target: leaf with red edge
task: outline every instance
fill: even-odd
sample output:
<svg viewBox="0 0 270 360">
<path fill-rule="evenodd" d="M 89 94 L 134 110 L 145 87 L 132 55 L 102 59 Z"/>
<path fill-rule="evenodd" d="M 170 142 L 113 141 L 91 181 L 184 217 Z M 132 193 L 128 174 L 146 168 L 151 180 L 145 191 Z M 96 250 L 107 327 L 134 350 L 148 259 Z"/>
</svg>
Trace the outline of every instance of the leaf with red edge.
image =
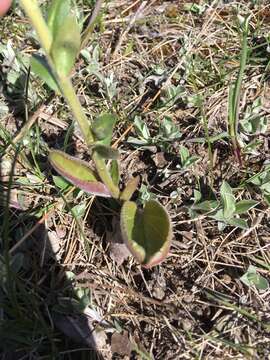
<svg viewBox="0 0 270 360">
<path fill-rule="evenodd" d="M 144 267 L 149 268 L 162 262 L 166 257 L 169 251 L 172 237 L 172 227 L 170 218 L 166 210 L 159 202 L 152 200 L 147 202 L 142 210 L 138 208 L 135 202 L 129 201 L 125 202 L 122 207 L 120 220 L 122 236 L 127 246 L 132 254 Z"/>
<path fill-rule="evenodd" d="M 83 190 L 88 193 L 104 197 L 112 197 L 107 187 L 101 182 L 97 180 L 96 176 L 93 171 L 89 166 L 87 162 L 81 160 L 71 156 L 61 151 L 57 150 L 52 150 L 49 154 L 49 160 L 54 169 L 62 176 L 75 186 Z"/>
</svg>

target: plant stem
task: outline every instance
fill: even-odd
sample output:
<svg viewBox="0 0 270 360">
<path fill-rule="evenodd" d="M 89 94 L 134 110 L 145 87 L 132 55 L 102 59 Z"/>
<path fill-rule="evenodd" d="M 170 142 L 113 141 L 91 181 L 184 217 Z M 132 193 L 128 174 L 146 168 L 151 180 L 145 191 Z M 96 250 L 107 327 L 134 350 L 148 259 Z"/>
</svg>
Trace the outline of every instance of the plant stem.
<svg viewBox="0 0 270 360">
<path fill-rule="evenodd" d="M 50 56 L 50 51 L 52 40 L 51 33 L 43 17 L 36 0 L 21 0 L 22 7 L 27 15 L 30 19 L 33 26 L 38 35 L 41 44 L 46 54 L 48 60 L 50 64 L 59 86 L 70 107 L 72 111 L 74 116 L 78 123 L 83 136 L 88 146 L 94 142 L 94 138 L 91 131 L 90 124 L 79 101 L 77 96 L 75 92 L 71 81 L 69 77 L 62 76 L 57 72 L 54 66 Z"/>
<path fill-rule="evenodd" d="M 92 155 L 92 159 L 93 159 L 96 165 L 97 171 L 99 176 L 103 182 L 109 189 L 111 193 L 114 198 L 118 198 L 120 193 L 119 189 L 113 182 L 110 174 L 108 170 L 105 162 L 103 158 L 102 158 L 94 151 Z"/>
<path fill-rule="evenodd" d="M 238 75 L 233 96 L 234 110 L 233 108 L 234 113 L 235 129 L 234 128 L 235 136 L 237 133 L 237 129 L 239 117 L 239 106 L 240 100 L 241 88 L 242 82 L 247 60 L 247 54 L 248 50 L 247 43 L 247 38 L 248 34 L 247 31 L 243 31 L 242 48 L 241 56 L 240 61 L 240 66 Z"/>
<path fill-rule="evenodd" d="M 50 55 L 50 51 L 52 42 L 52 35 L 41 13 L 37 0 L 20 0 L 21 6 L 29 18 L 39 38 L 39 40 L 46 54 L 47 58 L 60 89 L 70 107 L 75 118 L 79 126 L 85 141 L 90 150 L 95 140 L 92 132 L 90 123 L 87 118 L 78 98 L 72 84 L 71 79 L 58 73 L 54 65 Z M 104 160 L 94 153 L 92 155 L 99 175 L 101 179 L 111 192 L 112 196 L 118 198 L 119 194 L 119 190 L 113 182 Z M 99 1 L 99 2 L 101 6 L 101 1 Z"/>
<path fill-rule="evenodd" d="M 20 0 L 21 5 L 23 9 L 27 15 L 30 19 L 33 26 L 39 38 L 41 44 L 43 48 L 47 55 L 49 54 L 52 42 L 52 36 L 45 21 L 43 17 L 37 1 L 35 0 Z"/>
<path fill-rule="evenodd" d="M 243 28 L 242 48 L 240 60 L 240 65 L 238 75 L 235 83 L 229 90 L 229 112 L 228 116 L 229 122 L 229 132 L 231 139 L 234 153 L 239 162 L 240 165 L 242 165 L 241 152 L 240 146 L 238 140 L 238 133 L 239 111 L 239 107 L 242 83 L 247 61 L 248 45 L 248 19 L 246 19 L 246 24 L 244 30 Z"/>
<path fill-rule="evenodd" d="M 82 107 L 74 90 L 71 80 L 67 77 L 62 76 L 58 76 L 58 80 L 61 90 L 67 101 L 72 111 L 74 116 L 78 123 L 81 131 L 85 140 L 87 145 L 90 146 L 94 143 L 94 138 L 91 130 L 90 123 L 88 120 Z"/>
</svg>

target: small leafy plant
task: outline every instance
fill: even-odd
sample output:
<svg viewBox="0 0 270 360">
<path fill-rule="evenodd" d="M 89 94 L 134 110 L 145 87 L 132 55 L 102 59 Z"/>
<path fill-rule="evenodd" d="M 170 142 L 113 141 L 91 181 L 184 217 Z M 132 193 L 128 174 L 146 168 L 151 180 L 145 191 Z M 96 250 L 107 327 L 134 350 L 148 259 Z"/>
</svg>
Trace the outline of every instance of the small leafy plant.
<svg viewBox="0 0 270 360">
<path fill-rule="evenodd" d="M 181 146 L 179 150 L 179 154 L 181 162 L 181 167 L 184 169 L 188 168 L 190 166 L 195 163 L 195 162 L 199 160 L 199 157 L 197 156 L 192 156 L 189 151 L 185 146 Z"/>
<path fill-rule="evenodd" d="M 233 226 L 238 227 L 242 229 L 247 229 L 248 225 L 246 220 L 240 217 L 240 215 L 244 214 L 258 204 L 258 202 L 254 200 L 241 200 L 237 202 L 233 193 L 233 190 L 227 182 L 223 180 L 220 190 L 220 200 L 215 199 L 211 200 L 202 200 L 202 196 L 200 192 L 195 189 L 195 199 L 194 203 L 189 210 L 190 214 L 193 218 L 199 214 L 207 214 L 211 218 L 218 221 L 218 226 L 219 230 L 223 230 L 227 226 Z"/>
<path fill-rule="evenodd" d="M 143 208 L 139 208 L 136 203 L 130 200 L 133 194 L 137 189 L 139 182 L 138 178 L 131 179 L 126 185 L 122 192 L 119 188 L 119 167 L 118 160 L 119 154 L 118 150 L 111 147 L 112 133 L 117 120 L 115 115 L 106 113 L 99 116 L 91 123 L 86 116 L 73 87 L 71 80 L 71 74 L 78 54 L 84 41 L 81 38 L 80 29 L 75 16 L 71 13 L 70 0 L 53 0 L 49 10 L 46 22 L 36 0 L 21 0 L 20 3 L 23 9 L 28 16 L 39 38 L 44 54 L 34 54 L 32 58 L 32 70 L 54 91 L 63 95 L 68 103 L 77 122 L 88 148 L 91 157 L 95 164 L 95 169 L 91 168 L 87 162 L 78 159 L 58 150 L 51 150 L 49 154 L 49 160 L 54 169 L 70 183 L 88 193 L 103 197 L 110 197 L 116 199 L 122 206 L 120 216 L 122 237 L 130 251 L 137 260 L 146 267 L 150 267 L 159 263 L 166 257 L 169 251 L 172 235 L 172 227 L 170 218 L 166 210 L 159 202 L 152 200 L 146 201 Z M 179 135 L 173 125 L 164 123 L 162 128 L 166 138 L 172 139 Z M 144 138 L 150 134 L 142 126 L 141 133 Z M 141 126 L 141 122 L 137 121 L 137 127 Z"/>
<path fill-rule="evenodd" d="M 128 138 L 127 142 L 133 145 L 133 146 L 137 146 L 142 148 L 146 148 L 152 146 L 159 146 L 162 150 L 167 151 L 171 143 L 176 140 L 180 138 L 182 135 L 177 125 L 175 125 L 171 119 L 167 117 L 160 122 L 158 133 L 155 137 L 151 135 L 147 125 L 139 116 L 136 116 L 134 122 L 134 126 L 137 137 L 132 137 L 132 136 Z"/>
<path fill-rule="evenodd" d="M 270 165 L 268 164 L 266 164 L 262 171 L 246 180 L 246 184 L 252 184 L 259 188 L 263 195 L 264 199 L 267 203 L 269 206 L 270 204 Z"/>
<path fill-rule="evenodd" d="M 246 286 L 251 287 L 255 287 L 259 292 L 263 292 L 269 289 L 269 284 L 266 278 L 265 278 L 261 275 L 256 267 L 252 265 L 250 265 L 247 270 L 240 279 Z"/>
</svg>

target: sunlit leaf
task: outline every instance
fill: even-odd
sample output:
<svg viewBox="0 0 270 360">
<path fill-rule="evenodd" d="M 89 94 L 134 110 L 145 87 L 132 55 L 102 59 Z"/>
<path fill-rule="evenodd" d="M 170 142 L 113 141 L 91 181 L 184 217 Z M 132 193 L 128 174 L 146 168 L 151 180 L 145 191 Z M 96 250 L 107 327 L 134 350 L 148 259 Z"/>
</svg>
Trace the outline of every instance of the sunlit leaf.
<svg viewBox="0 0 270 360">
<path fill-rule="evenodd" d="M 125 188 L 121 194 L 120 197 L 121 200 L 125 200 L 126 201 L 130 200 L 133 194 L 137 189 L 140 181 L 140 177 L 138 176 L 130 179 L 127 183 Z"/>
<path fill-rule="evenodd" d="M 74 15 L 68 15 L 65 19 L 61 24 L 57 30 L 52 46 L 51 51 L 51 55 L 54 63 L 59 74 L 65 76 L 69 75 L 74 65 L 76 57 L 79 51 L 80 47 L 80 31 L 79 26 Z"/>
<path fill-rule="evenodd" d="M 269 284 L 267 280 L 263 276 L 262 277 L 254 266 L 250 265 L 247 271 L 240 279 L 244 284 L 250 287 L 255 286 L 258 290 L 263 291 L 267 290 L 269 288 Z"/>
<path fill-rule="evenodd" d="M 85 203 L 81 203 L 81 204 L 76 205 L 71 209 L 73 216 L 74 216 L 79 219 L 79 218 L 83 217 L 84 214 L 86 209 L 86 205 Z"/>
<path fill-rule="evenodd" d="M 151 200 L 147 202 L 142 210 L 138 208 L 135 202 L 127 201 L 123 204 L 121 212 L 121 228 L 122 236 L 131 253 L 140 263 L 146 267 L 150 267 L 158 264 L 165 259 L 169 251 L 172 235 L 172 225 L 168 214 L 165 208 L 161 204 L 154 200 Z"/>
<path fill-rule="evenodd" d="M 229 218 L 231 219 L 227 219 L 226 221 L 230 226 L 239 227 L 240 229 L 247 230 L 249 228 L 246 220 L 245 219 L 237 218 Z"/>
<path fill-rule="evenodd" d="M 48 25 L 52 32 L 53 36 L 54 37 L 57 32 L 57 31 L 68 15 L 70 11 L 70 0 L 53 0 L 50 6 L 48 13 L 48 19 L 47 21 Z"/>
<path fill-rule="evenodd" d="M 220 190 L 223 207 L 223 212 L 225 220 L 226 219 L 228 219 L 232 217 L 235 211 L 235 199 L 233 194 L 232 189 L 229 184 L 225 181 L 224 180 L 222 184 Z"/>
<path fill-rule="evenodd" d="M 53 176 L 53 180 L 55 185 L 60 189 L 63 191 L 70 187 L 70 183 L 67 181 L 61 176 Z"/>
<path fill-rule="evenodd" d="M 258 206 L 258 202 L 254 200 L 242 200 L 237 203 L 236 202 L 235 210 L 235 214 L 243 214 L 245 213 L 256 206 L 257 204 Z"/>
<path fill-rule="evenodd" d="M 49 160 L 51 164 L 58 173 L 68 180 L 72 184 L 88 193 L 100 196 L 107 197 L 111 197 L 110 193 L 106 186 L 101 182 L 97 180 L 96 176 L 89 166 L 86 162 L 75 158 L 61 151 L 56 150 L 52 150 L 49 155 Z"/>
</svg>

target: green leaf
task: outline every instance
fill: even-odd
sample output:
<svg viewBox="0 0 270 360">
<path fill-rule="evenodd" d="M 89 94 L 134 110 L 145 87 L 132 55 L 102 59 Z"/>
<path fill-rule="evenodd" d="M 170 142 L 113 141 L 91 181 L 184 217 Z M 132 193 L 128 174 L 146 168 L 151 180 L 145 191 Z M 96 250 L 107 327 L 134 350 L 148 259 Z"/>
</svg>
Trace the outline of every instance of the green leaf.
<svg viewBox="0 0 270 360">
<path fill-rule="evenodd" d="M 241 229 L 246 230 L 249 228 L 246 220 L 239 218 L 229 218 L 231 219 L 227 219 L 226 222 L 228 225 L 241 228 Z"/>
<path fill-rule="evenodd" d="M 48 25 L 52 32 L 53 36 L 54 39 L 55 35 L 63 22 L 70 12 L 70 0 L 53 0 L 50 6 L 48 13 L 48 19 L 47 21 Z"/>
<path fill-rule="evenodd" d="M 75 16 L 69 14 L 64 20 L 58 28 L 54 38 L 51 50 L 51 55 L 54 63 L 56 67 L 58 73 L 62 76 L 68 76 L 74 66 L 75 60 L 80 48 L 80 30 L 77 22 Z"/>
<path fill-rule="evenodd" d="M 82 217 L 85 213 L 86 208 L 86 204 L 84 203 L 76 205 L 71 209 L 71 211 L 74 217 L 76 217 L 78 219 Z"/>
<path fill-rule="evenodd" d="M 225 181 L 223 181 L 220 191 L 221 191 L 221 199 L 222 201 L 224 218 L 226 219 L 230 219 L 233 215 L 235 211 L 235 199 L 233 194 L 232 189 L 229 184 Z"/>
<path fill-rule="evenodd" d="M 92 147 L 94 152 L 95 150 L 101 158 L 106 159 L 111 159 L 116 160 L 118 159 L 120 155 L 118 150 L 113 148 L 112 147 L 100 144 L 97 144 Z"/>
<path fill-rule="evenodd" d="M 172 227 L 170 219 L 166 209 L 161 204 L 154 200 L 151 200 L 147 202 L 142 210 L 138 208 L 135 202 L 127 201 L 122 206 L 120 221 L 122 236 L 128 248 L 135 258 L 143 265 L 148 268 L 158 264 L 165 259 L 169 251 L 172 237 Z"/>
<path fill-rule="evenodd" d="M 63 191 L 70 187 L 70 183 L 65 180 L 62 176 L 53 176 L 53 180 L 55 185 L 60 189 Z"/>
<path fill-rule="evenodd" d="M 34 54 L 31 59 L 31 70 L 39 77 L 54 91 L 58 93 L 60 93 L 57 83 L 54 77 L 47 61 L 45 57 L 40 55 Z"/>
<path fill-rule="evenodd" d="M 127 183 L 125 188 L 121 194 L 120 196 L 120 200 L 124 200 L 126 201 L 130 200 L 133 194 L 137 189 L 140 181 L 140 177 L 138 176 L 130 179 Z"/>
<path fill-rule="evenodd" d="M 56 150 L 52 150 L 49 154 L 49 160 L 51 164 L 58 173 L 65 178 L 72 184 L 88 193 L 100 196 L 107 197 L 112 197 L 107 187 L 101 182 L 97 180 L 96 176 L 89 166 L 87 162 L 80 160 L 65 153 L 61 151 Z"/>
<path fill-rule="evenodd" d="M 179 152 L 180 157 L 182 166 L 186 163 L 187 160 L 190 156 L 189 151 L 185 146 L 181 146 Z"/>
<path fill-rule="evenodd" d="M 111 177 L 114 184 L 117 186 L 119 185 L 120 178 L 119 165 L 117 160 L 112 160 L 110 168 Z"/>
<path fill-rule="evenodd" d="M 234 214 L 243 214 L 245 213 L 256 206 L 257 204 L 258 206 L 258 202 L 254 200 L 242 200 L 237 203 L 236 202 L 235 210 Z"/>
<path fill-rule="evenodd" d="M 106 145 L 110 145 L 114 127 L 117 121 L 117 118 L 113 115 L 108 113 L 104 113 L 96 118 L 93 123 L 92 126 L 92 130 L 96 138 L 101 144 Z"/>
<path fill-rule="evenodd" d="M 269 284 L 267 280 L 257 272 L 257 268 L 251 265 L 250 265 L 247 271 L 240 279 L 244 284 L 250 287 L 254 286 L 259 290 L 264 291 L 268 289 L 269 288 Z"/>
<path fill-rule="evenodd" d="M 190 156 L 183 165 L 183 168 L 186 168 L 190 166 L 196 162 L 200 159 L 198 156 Z"/>
<path fill-rule="evenodd" d="M 206 200 L 200 203 L 196 203 L 191 206 L 192 210 L 202 211 L 204 212 L 208 212 L 216 209 L 219 204 L 216 200 Z"/>
</svg>

